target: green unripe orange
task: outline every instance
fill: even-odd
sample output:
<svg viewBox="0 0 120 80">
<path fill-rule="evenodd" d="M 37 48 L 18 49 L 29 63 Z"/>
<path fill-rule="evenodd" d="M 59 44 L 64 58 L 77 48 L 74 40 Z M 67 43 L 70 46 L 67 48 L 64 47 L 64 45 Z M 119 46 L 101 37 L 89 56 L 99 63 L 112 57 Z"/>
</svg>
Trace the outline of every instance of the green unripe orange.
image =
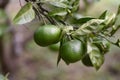
<svg viewBox="0 0 120 80">
<path fill-rule="evenodd" d="M 54 25 L 45 25 L 40 27 L 35 31 L 34 36 L 34 41 L 39 45 L 44 47 L 49 45 L 54 44 L 58 42 L 59 42 L 61 35 L 62 30 L 58 27 Z"/>
<path fill-rule="evenodd" d="M 84 45 L 81 41 L 77 40 L 70 40 L 72 41 L 68 41 L 63 44 L 60 49 L 60 55 L 61 57 L 67 64 L 76 62 L 80 60 L 81 58 L 82 60 L 82 58 L 85 53 L 84 49 L 85 51 L 84 46 Z"/>
</svg>

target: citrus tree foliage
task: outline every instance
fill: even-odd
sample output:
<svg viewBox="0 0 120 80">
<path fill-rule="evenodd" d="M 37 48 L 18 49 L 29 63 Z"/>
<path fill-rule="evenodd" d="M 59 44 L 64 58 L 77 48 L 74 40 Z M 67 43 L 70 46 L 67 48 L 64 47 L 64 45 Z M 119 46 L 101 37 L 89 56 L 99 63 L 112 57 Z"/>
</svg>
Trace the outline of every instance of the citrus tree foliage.
<svg viewBox="0 0 120 80">
<path fill-rule="evenodd" d="M 84 65 L 89 66 L 96 68 L 96 70 L 98 70 L 104 62 L 104 55 L 109 51 L 110 45 L 111 44 L 115 45 L 118 47 L 120 47 L 120 41 L 119 39 L 114 42 L 110 41 L 109 38 L 113 37 L 113 36 L 120 27 L 120 25 L 116 24 L 117 19 L 119 14 L 120 14 L 120 5 L 118 8 L 117 14 L 113 13 L 110 15 L 109 16 L 107 10 L 102 13 L 98 18 L 83 16 L 82 15 L 78 13 L 80 0 L 25 0 L 26 2 L 27 3 L 23 6 L 15 17 L 13 21 L 14 23 L 19 24 L 23 24 L 29 22 L 30 22 L 36 17 L 45 24 L 47 24 L 47 26 L 55 25 L 57 27 L 61 29 L 60 35 L 61 33 L 60 39 L 56 42 L 44 43 L 50 45 L 46 45 L 43 47 L 51 45 L 55 43 L 60 42 L 59 54 L 57 64 L 59 63 L 62 58 L 66 63 L 67 64 L 73 63 L 81 60 L 82 61 Z M 45 26 L 41 26 L 38 30 L 40 30 L 35 32 L 41 32 L 43 33 L 38 33 L 38 35 L 35 34 L 35 41 L 41 42 L 47 41 L 48 38 L 43 37 L 42 35 L 44 35 L 49 34 L 54 35 L 51 32 L 46 29 L 41 29 Z M 44 40 L 40 39 L 38 39 L 42 37 L 44 38 Z M 76 40 L 78 41 L 76 45 Z M 88 0 L 84 0 L 85 2 Z M 41 46 L 43 45 L 37 44 Z M 83 46 L 80 45 L 83 44 Z M 85 50 L 80 50 L 83 49 Z M 77 53 L 77 57 L 76 55 Z"/>
</svg>

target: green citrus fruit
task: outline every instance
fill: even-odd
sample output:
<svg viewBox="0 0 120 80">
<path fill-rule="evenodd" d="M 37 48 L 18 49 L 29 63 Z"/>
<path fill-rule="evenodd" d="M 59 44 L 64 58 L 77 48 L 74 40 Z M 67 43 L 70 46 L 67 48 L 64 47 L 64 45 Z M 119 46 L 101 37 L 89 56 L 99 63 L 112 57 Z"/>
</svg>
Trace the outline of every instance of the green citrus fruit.
<svg viewBox="0 0 120 80">
<path fill-rule="evenodd" d="M 56 26 L 52 25 L 45 25 L 40 27 L 35 31 L 34 36 L 34 41 L 39 45 L 44 47 L 49 45 L 54 44 L 58 42 L 59 42 L 61 35 L 61 29 Z"/>
<path fill-rule="evenodd" d="M 84 47 L 85 48 L 83 43 L 81 41 L 77 40 L 70 40 L 72 41 L 68 41 L 63 44 L 60 49 L 60 55 L 61 57 L 67 64 L 76 62 L 80 60 L 83 56 L 85 53 L 84 49 L 85 51 Z"/>
<path fill-rule="evenodd" d="M 49 48 L 50 50 L 55 51 L 59 51 L 60 43 L 59 41 L 58 43 L 50 45 Z"/>
</svg>

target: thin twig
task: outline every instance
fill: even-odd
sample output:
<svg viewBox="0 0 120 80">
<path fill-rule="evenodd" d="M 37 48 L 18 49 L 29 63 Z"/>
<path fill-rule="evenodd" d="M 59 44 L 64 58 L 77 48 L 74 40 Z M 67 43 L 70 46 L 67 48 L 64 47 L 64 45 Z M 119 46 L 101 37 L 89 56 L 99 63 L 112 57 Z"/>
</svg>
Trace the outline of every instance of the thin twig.
<svg viewBox="0 0 120 80">
<path fill-rule="evenodd" d="M 22 4 L 21 0 L 19 0 L 20 6 L 21 8 L 22 6 Z"/>
</svg>

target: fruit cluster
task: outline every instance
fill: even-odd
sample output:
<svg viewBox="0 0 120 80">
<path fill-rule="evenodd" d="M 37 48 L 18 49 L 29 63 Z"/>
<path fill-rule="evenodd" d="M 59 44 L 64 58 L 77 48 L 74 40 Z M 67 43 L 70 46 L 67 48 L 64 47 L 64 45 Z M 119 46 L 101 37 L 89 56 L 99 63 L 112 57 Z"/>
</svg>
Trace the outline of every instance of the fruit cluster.
<svg viewBox="0 0 120 80">
<path fill-rule="evenodd" d="M 58 26 L 60 27 L 53 25 L 44 25 L 40 27 L 35 31 L 34 36 L 34 41 L 40 46 L 45 47 L 50 46 L 51 49 L 58 50 L 59 48 L 58 64 L 61 59 L 64 60 L 64 61 L 67 65 L 71 63 L 74 63 L 81 60 L 84 65 L 89 66 L 96 66 L 96 69 L 100 69 L 99 68 L 101 64 L 102 66 L 104 59 L 103 55 L 108 51 L 110 47 L 109 42 L 105 40 L 101 41 L 102 40 L 101 38 L 97 40 L 96 39 L 92 34 L 94 33 L 91 33 L 92 37 L 89 37 L 89 40 L 87 36 L 79 36 L 75 35 L 76 29 L 73 29 L 75 28 L 70 26 L 64 27 Z M 99 41 L 95 43 L 92 43 L 96 41 Z"/>
<path fill-rule="evenodd" d="M 120 10 L 120 6 L 119 6 L 116 14 L 114 13 L 110 13 L 112 14 L 107 13 L 107 10 L 105 11 L 99 16 L 97 18 L 93 17 L 84 16 L 79 13 L 79 1 L 81 0 L 24 0 L 27 2 L 20 10 L 13 20 L 14 23 L 17 24 L 24 24 L 30 22 L 37 17 L 39 20 L 45 24 L 36 30 L 34 35 L 34 39 L 37 44 L 44 47 L 49 46 L 50 46 L 50 48 L 55 50 L 59 49 L 59 52 L 57 64 L 59 63 L 61 59 L 65 61 L 66 64 L 74 63 L 81 60 L 84 65 L 89 66 L 95 67 L 98 70 L 104 62 L 104 55 L 109 51 L 110 45 L 111 44 L 116 45 L 114 46 L 120 47 L 120 39 L 118 39 L 115 41 L 110 40 L 120 28 L 120 24 L 116 22 L 120 21 L 119 20 Z M 85 2 L 86 4 L 86 0 L 82 0 Z M 57 45 L 58 47 L 56 48 L 55 46 Z"/>
</svg>

